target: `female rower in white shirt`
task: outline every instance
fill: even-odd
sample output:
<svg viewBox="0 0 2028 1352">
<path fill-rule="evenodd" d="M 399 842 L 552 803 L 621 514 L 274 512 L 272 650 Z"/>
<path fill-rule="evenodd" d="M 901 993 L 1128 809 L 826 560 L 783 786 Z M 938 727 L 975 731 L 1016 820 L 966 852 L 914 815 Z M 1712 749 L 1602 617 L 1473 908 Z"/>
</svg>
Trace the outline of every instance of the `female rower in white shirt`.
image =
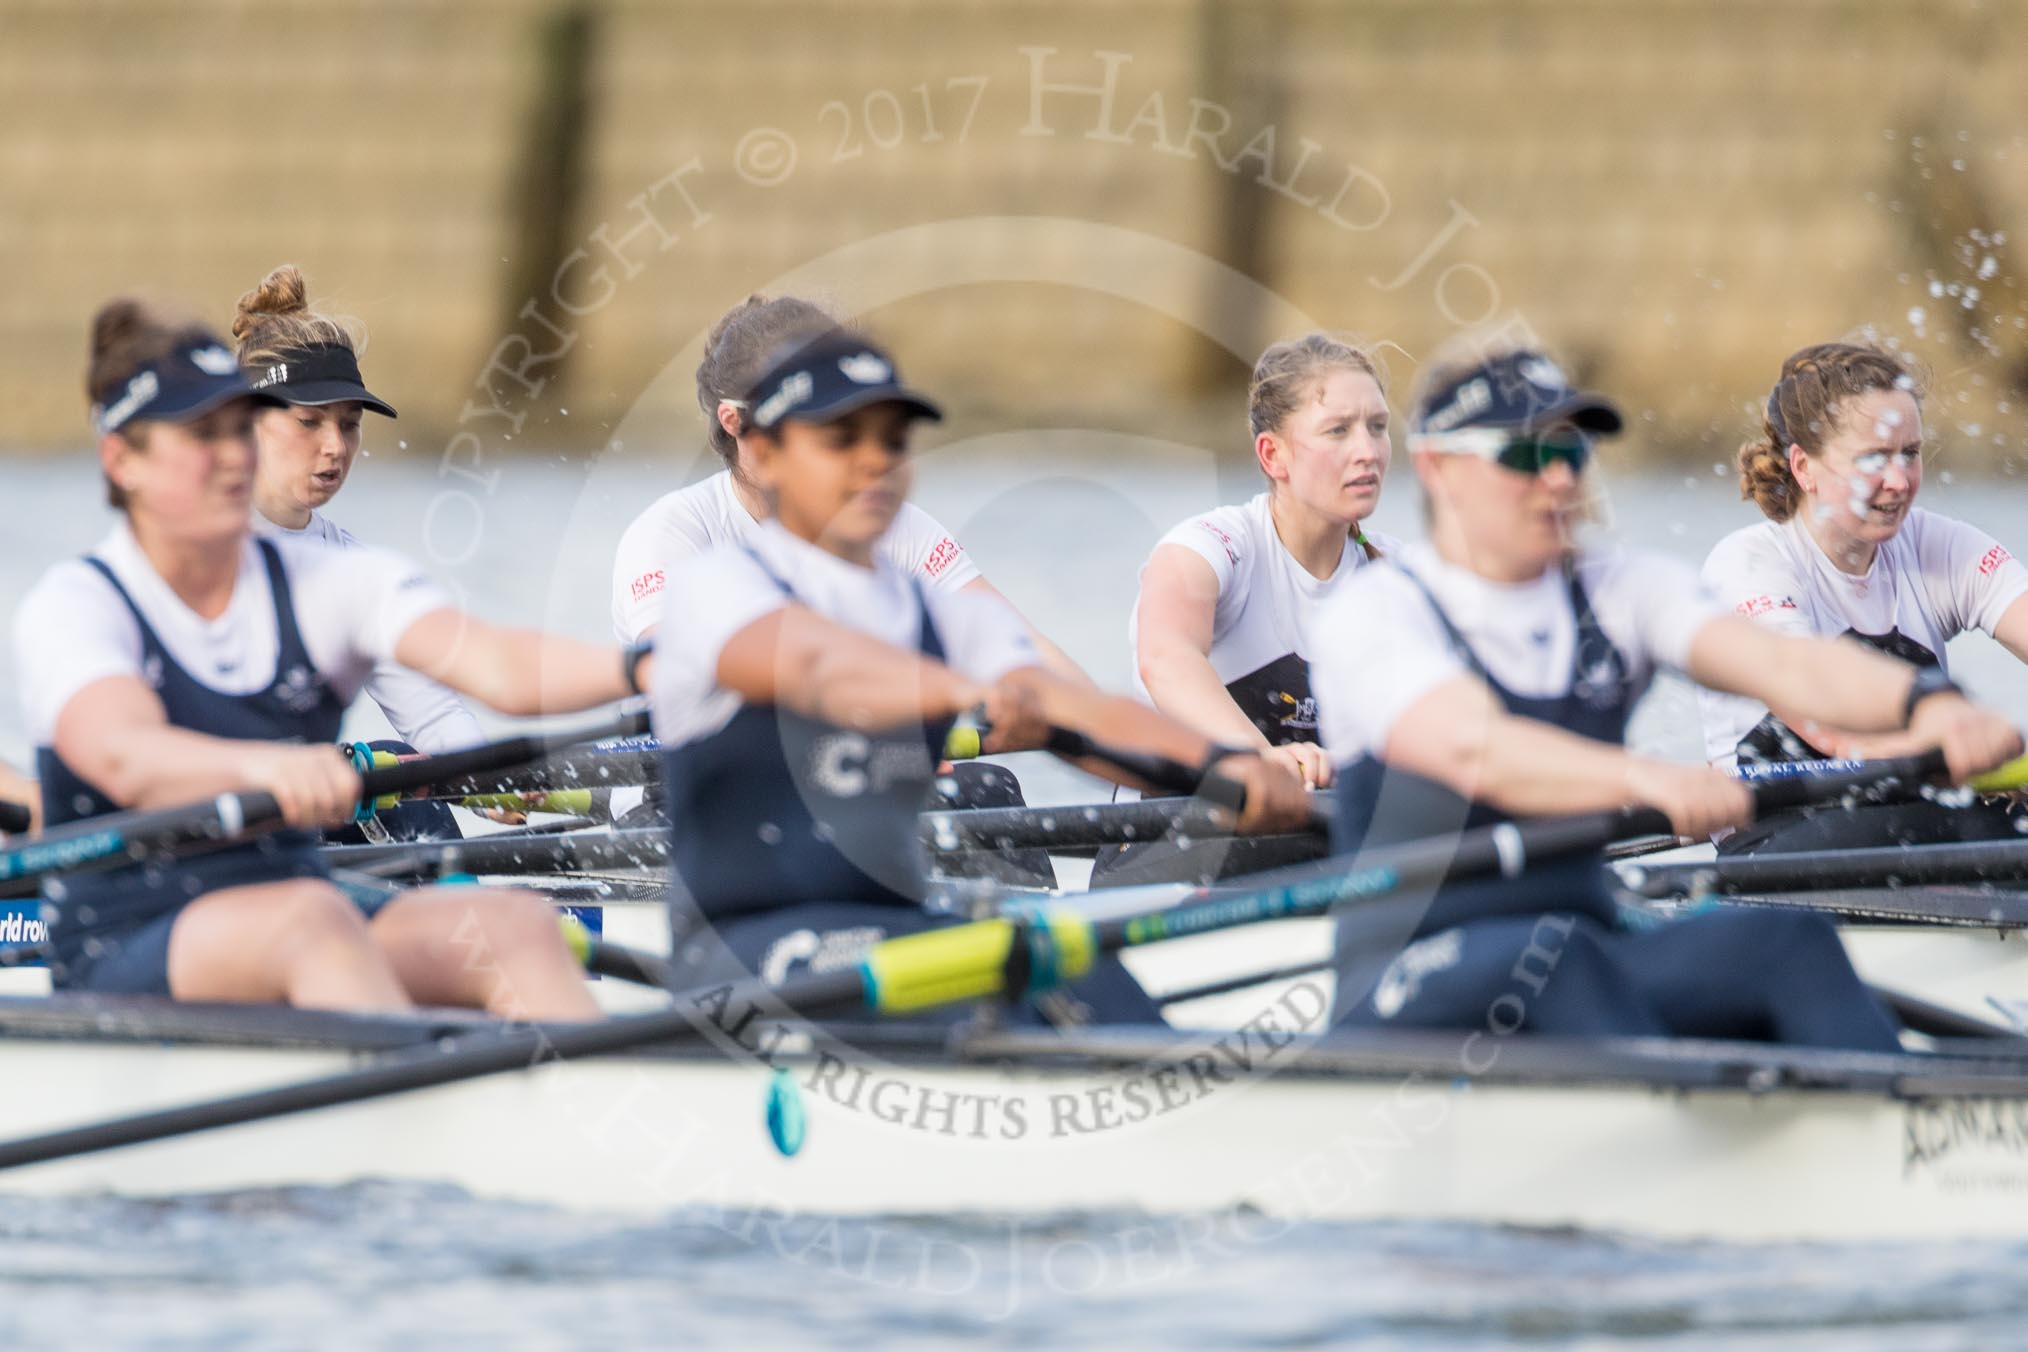
<svg viewBox="0 0 2028 1352">
<path fill-rule="evenodd" d="M 726 467 L 701 481 L 658 498 L 627 527 L 616 550 L 611 616 L 621 642 L 634 642 L 653 635 L 661 618 L 669 564 L 721 544 L 752 544 L 768 509 L 753 470 L 751 411 L 742 399 L 769 357 L 788 345 L 834 330 L 841 320 L 820 306 L 799 297 L 753 295 L 724 314 L 711 330 L 696 375 L 696 396 L 709 428 L 709 442 Z M 925 510 L 905 502 L 878 547 L 882 557 L 933 590 L 991 597 L 1013 607 L 981 573 L 961 543 Z M 1004 766 L 986 762 L 959 763 L 938 778 L 935 800 L 944 806 L 978 808 L 1023 806 L 1026 801 L 1016 777 Z M 1028 851 L 978 859 L 975 866 L 1008 882 L 1053 885 L 1055 875 L 1042 855 Z M 1089 679 L 1071 658 L 1023 618 L 1023 624 L 1047 667 L 1068 679 L 1089 685 Z"/>
<path fill-rule="evenodd" d="M 319 511 L 343 489 L 359 453 L 366 410 L 393 419 L 395 408 L 365 388 L 358 364 L 359 342 L 345 323 L 309 309 L 305 278 L 294 265 L 282 265 L 240 298 L 231 330 L 250 383 L 273 403 L 255 414 L 259 461 L 254 487 L 254 530 L 264 535 L 321 542 L 339 548 L 358 547 L 359 540 Z M 476 719 L 452 690 L 393 663 L 378 664 L 365 687 L 407 748 L 435 754 L 475 744 L 485 736 Z M 454 823 L 439 821 L 429 834 L 458 834 Z M 427 805 L 433 817 L 448 815 L 441 804 Z"/>
<path fill-rule="evenodd" d="M 1605 399 L 1573 389 L 1557 366 L 1535 351 L 1475 349 L 1422 375 L 1407 443 L 1427 501 L 1430 539 L 1357 576 L 1318 610 L 1314 666 L 1325 744 L 1340 765 L 1339 850 L 1508 821 L 1648 805 L 1693 838 L 1751 818 L 1748 789 L 1711 767 L 1670 765 L 1626 750 L 1622 740 L 1633 705 L 1658 667 L 1846 727 L 1882 731 L 1908 726 L 1911 745 L 1941 745 L 1958 779 L 1998 764 L 2022 747 L 2012 726 L 1900 662 L 1851 646 L 1777 634 L 1717 609 L 1686 570 L 1658 556 L 1577 548 L 1572 541 L 1595 437 L 1619 431 L 1621 416 Z M 1893 1050 L 1896 1029 L 1854 974 L 1832 927 L 1818 916 L 1743 909 L 1714 911 L 1644 933 L 1623 933 L 1596 854 L 1533 867 L 1520 876 L 1444 883 L 1378 981 L 1341 979 L 1341 1009 L 1353 1021 L 1391 1026 L 1527 1028 L 1536 1032 L 1730 1037 Z"/>
<path fill-rule="evenodd" d="M 750 544 L 767 512 L 763 493 L 754 476 L 751 413 L 739 395 L 750 387 L 769 357 L 783 347 L 838 328 L 841 320 L 816 304 L 796 297 L 752 296 L 726 313 L 713 327 L 696 374 L 698 403 L 708 422 L 710 443 L 726 467 L 700 482 L 664 495 L 638 516 L 622 536 L 615 559 L 612 611 L 616 637 L 632 643 L 652 633 L 660 620 L 667 564 L 720 544 Z M 905 502 L 878 547 L 883 557 L 934 589 L 1006 599 L 984 578 L 963 547 L 940 523 L 916 505 Z M 1071 659 L 1030 625 L 1029 634 L 1049 666 L 1071 680 L 1087 679 Z"/>
<path fill-rule="evenodd" d="M 1741 490 L 1769 519 L 1735 532 L 1716 545 L 1702 569 L 1705 586 L 1728 608 L 1778 632 L 1854 639 L 1939 673 L 1947 668 L 1946 643 L 1960 633 L 1979 629 L 2028 662 L 2028 572 L 2001 544 L 1973 525 L 1918 508 L 1924 445 L 1921 382 L 1903 359 L 1876 345 L 1833 343 L 1804 348 L 1788 357 L 1764 406 L 1761 434 L 1739 452 Z M 2017 837 L 2014 819 L 2003 803 L 1961 809 L 1914 803 L 1786 814 L 1725 838 L 1721 850 L 1743 852 Z M 1876 751 L 1878 744 L 1820 727 L 1793 729 L 1755 700 L 1705 693 L 1700 697 L 1708 754 L 1714 765 L 1799 760 Z"/>
<path fill-rule="evenodd" d="M 836 330 L 791 344 L 761 365 L 751 386 L 739 390 L 746 464 L 768 516 L 750 538 L 670 561 L 661 628 L 684 637 L 658 657 L 653 688 L 657 729 L 665 749 L 675 872 L 695 908 L 690 923 L 708 922 L 733 959 L 772 981 L 803 965 L 829 966 L 876 939 L 941 923 L 926 911 L 917 818 L 946 731 L 955 717 L 981 704 L 993 729 L 988 750 L 1036 747 L 1047 723 L 1099 734 L 1107 742 L 1219 772 L 1247 786 L 1243 829 L 1287 829 L 1308 810 L 1302 788 L 1286 771 L 1251 752 L 1223 753 L 1212 741 L 1135 701 L 1105 695 L 1046 670 L 1020 619 L 997 597 L 939 590 L 897 567 L 883 548 L 910 485 L 909 427 L 940 412 L 901 381 L 886 353 L 852 331 Z M 1073 986 L 1106 1017 L 1155 1018 L 1153 1009 L 1114 963 L 1105 968 L 1110 994 Z M 679 966 L 707 970 L 725 956 L 686 928 L 676 947 Z"/>
<path fill-rule="evenodd" d="M 1366 350 L 1320 333 L 1267 348 L 1254 368 L 1248 401 L 1254 453 L 1268 484 L 1248 502 L 1195 515 L 1164 535 L 1144 566 L 1130 630 L 1139 683 L 1154 707 L 1222 744 L 1261 749 L 1313 787 L 1329 786 L 1332 766 L 1317 742 L 1317 714 L 1309 680 L 1307 634 L 1311 612 L 1360 567 L 1397 547 L 1394 541 L 1369 538 L 1359 524 L 1376 509 L 1391 455 L 1386 395 L 1379 366 Z"/>
<path fill-rule="evenodd" d="M 108 497 L 123 519 L 89 557 L 52 566 L 20 606 L 14 636 L 18 681 L 39 753 L 44 810 L 51 826 L 134 808 L 167 807 L 247 788 L 271 792 L 293 829 L 238 846 L 54 881 L 44 890 L 56 979 L 65 988 L 391 1011 L 416 1003 L 481 1006 L 506 1017 L 591 1018 L 597 1011 L 548 906 L 530 893 L 457 887 L 403 891 L 368 915 L 333 884 L 307 828 L 345 820 L 357 802 L 360 780 L 335 742 L 343 709 L 377 662 L 396 659 L 510 714 L 584 709 L 627 696 L 639 656 L 486 624 L 455 609 L 429 579 L 392 554 L 253 536 L 249 528 L 256 457 L 252 391 L 232 353 L 202 325 L 164 320 L 136 301 L 114 300 L 94 318 L 87 386 Z"/>
</svg>

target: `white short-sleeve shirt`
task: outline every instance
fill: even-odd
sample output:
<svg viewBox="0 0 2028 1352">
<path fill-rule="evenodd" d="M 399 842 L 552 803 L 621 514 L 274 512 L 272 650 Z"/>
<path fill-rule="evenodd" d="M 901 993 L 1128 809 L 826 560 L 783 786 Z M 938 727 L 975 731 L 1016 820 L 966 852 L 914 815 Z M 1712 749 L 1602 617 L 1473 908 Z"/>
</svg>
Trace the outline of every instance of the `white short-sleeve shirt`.
<svg viewBox="0 0 2028 1352">
<path fill-rule="evenodd" d="M 761 525 L 737 498 L 730 470 L 722 470 L 699 482 L 670 493 L 655 501 L 627 527 L 616 550 L 613 578 L 612 615 L 615 634 L 628 644 L 661 621 L 668 571 L 675 563 L 722 544 L 753 546 Z M 901 571 L 938 590 L 955 591 L 981 576 L 961 544 L 926 511 L 905 502 L 879 546 L 879 553 Z"/>
<path fill-rule="evenodd" d="M 858 567 L 796 537 L 772 521 L 760 525 L 750 545 L 723 545 L 670 562 L 658 633 L 683 635 L 680 642 L 659 643 L 653 668 L 653 695 L 656 731 L 665 748 L 681 745 L 715 733 L 729 723 L 744 701 L 718 684 L 718 660 L 727 642 L 758 619 L 794 603 L 896 647 L 917 650 L 921 641 L 922 597 L 952 670 L 986 684 L 1009 672 L 1041 661 L 1025 626 L 1009 606 L 993 597 L 942 590 L 922 585 L 881 553 L 871 569 Z"/>
<path fill-rule="evenodd" d="M 400 738 L 424 753 L 438 754 L 483 742 L 485 733 L 469 709 L 453 691 L 390 660 L 377 664 L 363 690 L 376 703 Z M 365 548 L 361 542 L 342 526 L 313 511 L 305 528 L 292 529 L 270 521 L 255 510 L 252 521 L 256 534 L 343 549 Z"/>
<path fill-rule="evenodd" d="M 422 616 L 452 606 L 448 595 L 423 572 L 399 556 L 371 548 L 336 550 L 321 543 L 285 539 L 276 541 L 291 591 L 295 619 L 311 662 L 340 699 L 351 700 L 379 662 L 389 661 L 403 633 Z M 38 747 L 52 744 L 58 717 L 75 694 L 102 679 L 126 675 L 153 682 L 145 667 L 141 631 L 127 605 L 102 574 L 79 558 L 58 563 L 45 572 L 17 610 L 13 637 L 16 676 L 30 736 Z M 229 695 L 253 694 L 275 680 L 279 638 L 269 577 L 253 537 L 244 540 L 233 594 L 221 615 L 208 620 L 191 610 L 157 574 L 123 520 L 93 551 L 118 579 L 174 661 L 198 682 Z"/>
<path fill-rule="evenodd" d="M 1991 634 L 2008 608 L 2028 589 L 2028 571 L 1988 534 L 1968 524 L 1915 507 L 1894 537 L 1879 546 L 1866 573 L 1852 574 L 1837 569 L 1799 517 L 1783 523 L 1762 522 L 1731 533 L 1712 550 L 1703 567 L 1702 580 L 1716 601 L 1731 611 L 1787 633 L 1826 637 L 1861 636 L 1891 650 L 1917 644 L 1943 665 L 1949 640 L 1971 629 Z M 1708 757 L 1716 764 L 1732 765 L 1740 741 L 1768 714 L 1764 705 L 1745 697 L 1700 690 L 1700 709 Z"/>
<path fill-rule="evenodd" d="M 1577 622 L 1564 572 L 1554 567 L 1530 582 L 1498 584 L 1442 559 L 1430 544 L 1409 544 L 1378 566 L 1361 570 L 1318 609 L 1312 670 L 1324 747 L 1339 764 L 1367 755 L 1382 756 L 1388 737 L 1405 711 L 1432 690 L 1471 670 L 1430 603 L 1432 595 L 1488 674 L 1518 696 L 1550 699 L 1569 693 L 1578 638 Z M 1580 553 L 1575 567 L 1600 628 L 1625 657 L 1636 696 L 1660 669 L 1682 670 L 1698 630 L 1723 611 L 1703 592 L 1690 568 L 1666 557 L 1615 549 Z"/>
<path fill-rule="evenodd" d="M 1189 518 L 1170 530 L 1157 544 L 1185 547 L 1209 564 L 1218 582 L 1209 660 L 1220 681 L 1228 686 L 1290 655 L 1308 662 L 1313 652 L 1312 630 L 1317 609 L 1371 563 L 1365 550 L 1349 537 L 1333 574 L 1320 580 L 1303 567 L 1282 543 L 1271 515 L 1270 495 L 1264 492 L 1241 504 L 1223 506 Z M 1368 537 L 1384 558 L 1402 547 L 1399 541 L 1376 532 Z M 1140 599 L 1138 595 L 1129 625 L 1129 648 L 1138 648 Z M 1135 686 L 1142 699 L 1152 701 L 1135 663 Z M 1297 716 L 1310 723 L 1315 711 Z"/>
</svg>

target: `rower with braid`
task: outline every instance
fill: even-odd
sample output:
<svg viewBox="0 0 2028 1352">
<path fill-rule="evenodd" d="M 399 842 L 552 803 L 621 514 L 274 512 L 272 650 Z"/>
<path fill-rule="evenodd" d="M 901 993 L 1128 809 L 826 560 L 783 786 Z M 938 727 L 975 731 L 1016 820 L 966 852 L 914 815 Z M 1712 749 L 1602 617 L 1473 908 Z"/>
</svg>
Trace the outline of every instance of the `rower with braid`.
<svg viewBox="0 0 2028 1352">
<path fill-rule="evenodd" d="M 1225 753 L 1207 738 L 1133 700 L 1108 696 L 1049 671 L 1020 618 L 997 597 L 933 587 L 896 564 L 887 549 L 913 473 L 908 453 L 913 423 L 941 418 L 938 407 L 903 383 L 889 355 L 859 332 L 841 328 L 795 339 L 763 361 L 738 397 L 745 469 L 766 513 L 747 539 L 668 559 L 660 632 L 683 636 L 658 655 L 653 690 L 657 732 L 664 748 L 676 879 L 687 900 L 677 911 L 676 965 L 686 986 L 734 962 L 772 982 L 800 969 L 833 965 L 878 939 L 943 923 L 927 909 L 918 815 L 951 721 L 980 705 L 991 728 L 987 751 L 1034 748 L 1052 724 L 1239 780 L 1247 789 L 1241 829 L 1286 829 L 1306 819 L 1307 799 L 1293 775 L 1253 751 Z M 1156 1010 L 1117 964 L 1108 964 L 1071 990 L 1102 1019 L 1158 1020 Z"/>
<path fill-rule="evenodd" d="M 1243 504 L 1219 507 L 1184 520 L 1161 538 L 1143 567 L 1129 631 L 1139 693 L 1159 710 L 1221 743 L 1258 749 L 1316 789 L 1330 786 L 1333 768 L 1318 743 L 1317 708 L 1310 685 L 1308 631 L 1314 608 L 1353 575 L 1399 545 L 1361 525 L 1377 506 L 1391 455 L 1389 414 L 1381 365 L 1369 350 L 1320 332 L 1266 348 L 1254 367 L 1247 405 L 1253 452 L 1267 487 Z M 1202 882 L 1317 857 L 1322 843 L 1307 836 L 1275 841 L 1167 839 L 1108 847 L 1094 861 L 1093 886 L 1185 878 Z"/>
<path fill-rule="evenodd" d="M 1191 516 L 1163 537 L 1144 565 L 1129 634 L 1141 691 L 1156 708 L 1223 744 L 1258 748 L 1318 789 L 1330 785 L 1332 767 L 1317 743 L 1317 719 L 1308 666 L 1310 617 L 1315 607 L 1366 565 L 1399 547 L 1397 542 L 1363 531 L 1362 522 L 1376 509 L 1391 456 L 1388 407 L 1380 366 L 1369 351 L 1321 333 L 1268 347 L 1255 366 L 1248 399 L 1252 449 L 1268 486 L 1245 503 Z"/>
<path fill-rule="evenodd" d="M 1586 470 L 1597 438 L 1619 432 L 1622 416 L 1607 399 L 1577 390 L 1543 353 L 1464 340 L 1457 355 L 1435 357 L 1420 374 L 1408 442 L 1426 503 L 1431 536 L 1355 577 L 1318 610 L 1314 666 L 1325 744 L 1340 765 L 1336 848 L 1347 852 L 1449 829 L 1642 806 L 1662 811 L 1680 835 L 1697 837 L 1750 820 L 1748 788 L 1712 767 L 1674 765 L 1626 750 L 1623 739 L 1634 703 L 1661 667 L 1790 712 L 1872 732 L 1908 727 L 1911 747 L 1941 747 L 1956 779 L 1994 767 L 2021 749 L 2021 737 L 2006 721 L 1899 661 L 1859 647 L 1780 634 L 1724 612 L 1684 568 L 1656 555 L 1578 546 Z M 1741 1038 L 1880 1050 L 1898 1048 L 1897 1028 L 1854 973 L 1832 925 L 1820 915 L 1724 908 L 1645 932 L 1623 933 L 1595 853 L 1557 861 L 1513 877 L 1444 883 L 1384 972 L 1340 976 L 1340 1013 L 1353 1023 L 1389 1027 L 1482 1028 L 1497 1018 L 1501 1031 Z"/>
<path fill-rule="evenodd" d="M 1768 519 L 1730 534 L 1713 549 L 1703 568 L 1704 583 L 1724 606 L 1778 632 L 1854 639 L 1918 666 L 1941 688 L 1947 683 L 1947 643 L 1961 633 L 1979 629 L 2028 662 L 2028 572 L 2003 545 L 1973 525 L 1915 506 L 1924 473 L 1923 381 L 1907 359 L 1873 344 L 1839 342 L 1803 348 L 1787 358 L 1763 408 L 1761 433 L 1739 450 L 1741 496 L 1753 500 Z M 1724 837 L 1720 851 L 1738 853 L 2018 838 L 2017 817 L 2007 802 L 1954 807 L 1920 802 L 1791 812 Z M 1896 743 L 1854 736 L 1825 726 L 1793 726 L 1758 701 L 1704 692 L 1700 698 L 1708 757 L 1720 766 L 1818 759 L 1827 756 L 1892 754 Z"/>
<path fill-rule="evenodd" d="M 115 299 L 94 318 L 86 383 L 100 467 L 119 522 L 88 556 L 53 565 L 21 603 L 14 629 L 17 681 L 38 755 L 44 810 L 49 826 L 259 789 L 274 796 L 291 830 L 189 856 L 67 877 L 44 892 L 53 974 L 60 988 L 387 1012 L 423 1004 L 480 1006 L 505 1017 L 594 1018 L 598 1012 L 549 906 L 531 893 L 467 887 L 413 889 L 361 904 L 334 884 L 308 828 L 347 820 L 360 796 L 360 777 L 334 743 L 343 709 L 378 666 L 394 660 L 511 715 L 586 709 L 635 694 L 640 655 L 490 625 L 458 610 L 430 579 L 390 553 L 254 534 L 251 523 L 257 460 L 253 389 L 232 352 L 206 327 Z"/>
</svg>

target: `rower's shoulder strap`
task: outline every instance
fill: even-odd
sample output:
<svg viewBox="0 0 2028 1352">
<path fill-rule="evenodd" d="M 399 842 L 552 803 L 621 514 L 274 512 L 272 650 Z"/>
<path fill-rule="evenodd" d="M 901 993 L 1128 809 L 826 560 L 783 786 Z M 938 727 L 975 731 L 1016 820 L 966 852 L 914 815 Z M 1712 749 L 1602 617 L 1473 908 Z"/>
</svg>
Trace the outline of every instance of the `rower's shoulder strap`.
<svg viewBox="0 0 2028 1352">
<path fill-rule="evenodd" d="M 1452 620 L 1434 592 L 1420 576 L 1402 560 L 1397 558 L 1392 561 L 1396 570 L 1420 593 L 1439 623 L 1447 640 L 1472 673 L 1482 678 L 1489 676 L 1487 670 L 1475 651 Z"/>
<path fill-rule="evenodd" d="M 1601 654 L 1617 665 L 1619 678 L 1624 682 L 1629 676 L 1632 666 L 1626 655 L 1605 631 L 1592 604 L 1589 592 L 1580 576 L 1580 556 L 1573 552 L 1564 561 L 1563 569 L 1577 637 L 1577 660 L 1582 663 Z"/>
<path fill-rule="evenodd" d="M 742 544 L 737 546 L 754 564 L 757 569 L 790 601 L 800 604 L 800 599 L 793 588 L 750 545 Z"/>
<path fill-rule="evenodd" d="M 160 649 L 162 646 L 152 626 L 130 593 L 107 562 L 96 555 L 89 554 L 82 557 L 82 562 L 98 572 L 128 609 L 142 637 L 144 648 Z"/>
</svg>

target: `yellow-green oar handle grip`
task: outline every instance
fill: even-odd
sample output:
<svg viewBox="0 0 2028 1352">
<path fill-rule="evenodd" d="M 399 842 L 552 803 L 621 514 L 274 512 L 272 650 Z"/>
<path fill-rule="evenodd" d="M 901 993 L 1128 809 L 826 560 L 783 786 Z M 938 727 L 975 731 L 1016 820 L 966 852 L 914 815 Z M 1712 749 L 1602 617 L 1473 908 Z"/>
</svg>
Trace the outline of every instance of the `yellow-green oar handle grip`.
<svg viewBox="0 0 2028 1352">
<path fill-rule="evenodd" d="M 903 1014 L 1004 994 L 1009 959 L 1022 929 L 1013 919 L 997 918 L 897 938 L 874 945 L 862 961 L 869 1007 L 883 1013 Z M 1047 955 L 1030 969 L 1030 990 L 1045 990 L 1088 973 L 1097 954 L 1096 932 L 1090 922 L 1066 908 L 1054 908 L 1031 920 L 1043 942 L 1032 947 L 1030 955 Z"/>
<path fill-rule="evenodd" d="M 560 789 L 537 794 L 519 794 L 513 793 L 470 795 L 456 801 L 459 805 L 474 810 L 502 809 L 520 812 L 540 811 L 565 815 L 588 815 L 593 808 L 592 789 Z"/>
<path fill-rule="evenodd" d="M 2028 754 L 2009 761 L 1991 771 L 1975 777 L 1969 782 L 1971 787 L 1980 793 L 2001 793 L 2028 787 Z"/>
<path fill-rule="evenodd" d="M 981 734 L 978 728 L 960 725 L 952 727 L 947 735 L 944 748 L 944 758 L 953 761 L 974 759 L 980 755 Z"/>
</svg>

